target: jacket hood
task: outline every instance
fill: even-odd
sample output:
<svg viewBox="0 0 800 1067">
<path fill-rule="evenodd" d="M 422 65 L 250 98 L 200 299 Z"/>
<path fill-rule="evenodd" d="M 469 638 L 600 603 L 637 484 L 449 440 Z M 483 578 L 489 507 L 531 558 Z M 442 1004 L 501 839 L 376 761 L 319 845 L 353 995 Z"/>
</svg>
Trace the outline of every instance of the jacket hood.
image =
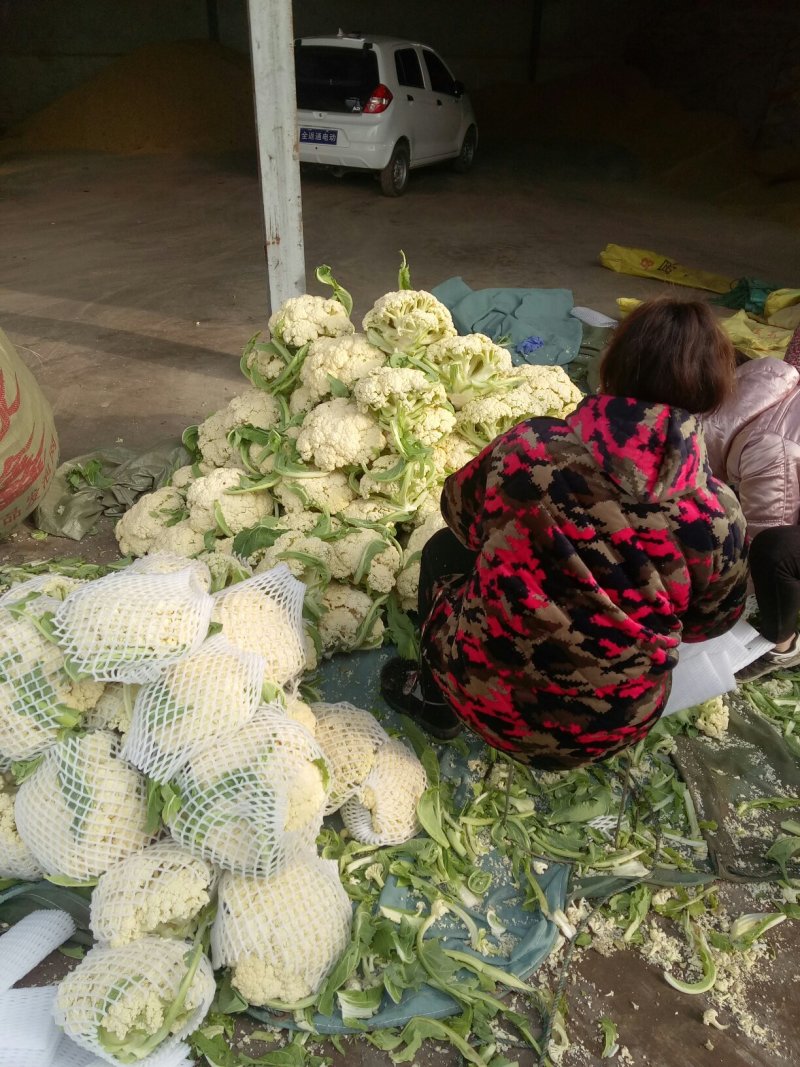
<svg viewBox="0 0 800 1067">
<path fill-rule="evenodd" d="M 750 360 L 736 370 L 736 391 L 717 411 L 703 419 L 711 467 L 718 474 L 725 471 L 726 459 L 734 437 L 770 409 L 775 408 L 800 387 L 800 373 L 792 366 L 772 357 Z"/>
<path fill-rule="evenodd" d="M 648 502 L 668 500 L 696 491 L 698 480 L 705 480 L 703 472 L 706 465 L 705 446 L 697 419 L 682 409 L 639 401 L 629 397 L 588 396 L 566 420 L 569 427 L 607 477 L 626 495 Z"/>
</svg>

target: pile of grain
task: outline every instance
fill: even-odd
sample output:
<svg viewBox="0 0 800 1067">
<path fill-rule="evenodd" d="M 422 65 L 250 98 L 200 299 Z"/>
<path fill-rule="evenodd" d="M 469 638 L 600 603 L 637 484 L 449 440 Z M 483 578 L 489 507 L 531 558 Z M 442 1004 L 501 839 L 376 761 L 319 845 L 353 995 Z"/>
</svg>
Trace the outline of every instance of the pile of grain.
<svg viewBox="0 0 800 1067">
<path fill-rule="evenodd" d="M 13 139 L 15 149 L 26 152 L 83 150 L 123 154 L 216 154 L 253 148 L 255 141 L 251 75 L 247 57 L 206 40 L 152 44 L 118 60 L 26 120 Z"/>
</svg>

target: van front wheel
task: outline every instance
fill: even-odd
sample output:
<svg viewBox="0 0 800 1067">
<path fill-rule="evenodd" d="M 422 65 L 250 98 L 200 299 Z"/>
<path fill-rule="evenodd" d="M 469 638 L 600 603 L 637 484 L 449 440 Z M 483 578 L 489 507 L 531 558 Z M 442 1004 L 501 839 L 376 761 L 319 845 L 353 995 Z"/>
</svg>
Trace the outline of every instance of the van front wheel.
<svg viewBox="0 0 800 1067">
<path fill-rule="evenodd" d="M 401 142 L 395 145 L 389 161 L 385 167 L 378 173 L 382 194 L 391 197 L 398 197 L 404 193 L 408 185 L 410 166 L 410 157 L 409 150 L 406 144 Z"/>
</svg>

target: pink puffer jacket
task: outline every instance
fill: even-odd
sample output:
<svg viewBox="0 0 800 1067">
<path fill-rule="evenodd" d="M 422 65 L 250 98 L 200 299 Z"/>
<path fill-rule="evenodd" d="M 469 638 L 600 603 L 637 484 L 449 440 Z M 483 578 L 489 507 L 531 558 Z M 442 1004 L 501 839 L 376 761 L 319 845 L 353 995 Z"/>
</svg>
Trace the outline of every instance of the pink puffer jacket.
<svg viewBox="0 0 800 1067">
<path fill-rule="evenodd" d="M 737 391 L 717 412 L 702 421 L 713 475 L 732 486 L 739 497 L 751 538 L 763 528 L 800 523 L 800 373 L 793 367 L 770 356 L 748 362 L 737 370 Z"/>
</svg>

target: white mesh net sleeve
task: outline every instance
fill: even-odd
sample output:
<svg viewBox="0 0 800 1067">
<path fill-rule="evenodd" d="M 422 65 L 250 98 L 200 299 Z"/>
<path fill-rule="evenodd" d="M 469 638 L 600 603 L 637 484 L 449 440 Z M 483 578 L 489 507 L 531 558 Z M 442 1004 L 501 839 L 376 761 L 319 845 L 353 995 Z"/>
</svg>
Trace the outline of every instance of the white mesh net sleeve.
<svg viewBox="0 0 800 1067">
<path fill-rule="evenodd" d="M 312 853 L 297 858 L 274 877 L 267 879 L 247 878 L 227 873 L 220 880 L 218 910 L 211 937 L 213 965 L 232 967 L 232 983 L 249 1003 L 259 1005 L 274 1002 L 292 1004 L 316 993 L 349 943 L 352 914 L 352 905 L 340 882 L 336 862 L 321 859 Z"/>
<path fill-rule="evenodd" d="M 31 852 L 19 835 L 15 816 L 15 791 L 9 787 L 4 787 L 0 780 L 0 879 L 36 880 L 42 877 L 43 871 Z"/>
<path fill-rule="evenodd" d="M 32 577 L 22 582 L 12 585 L 0 598 L 0 607 L 7 607 L 30 598 L 32 593 L 38 595 L 31 600 L 31 605 L 39 615 L 44 611 L 53 610 L 72 592 L 85 583 L 81 580 L 54 574 L 44 574 Z"/>
<path fill-rule="evenodd" d="M 219 738 L 231 733 L 251 720 L 260 705 L 264 671 L 264 659 L 254 652 L 242 650 L 231 644 L 222 633 L 207 640 L 195 653 L 166 669 L 160 679 L 142 686 L 136 698 L 132 720 L 123 749 L 123 756 L 156 781 L 167 781 L 192 756 Z"/>
<path fill-rule="evenodd" d="M 287 717 L 282 708 L 261 707 L 253 721 L 235 733 L 222 737 L 215 746 L 197 755 L 179 773 L 174 782 L 182 798 L 182 808 L 168 823 L 173 837 L 185 847 L 226 870 L 245 875 L 270 877 L 299 853 L 314 846 L 328 797 L 329 775 L 322 750 L 305 727 Z"/>
<path fill-rule="evenodd" d="M 148 554 L 135 560 L 127 569 L 127 573 L 151 574 L 168 574 L 187 569 L 193 570 L 204 589 L 209 590 L 211 585 L 211 574 L 208 566 L 204 561 L 197 559 L 189 559 L 172 552 L 160 551 Z"/>
<path fill-rule="evenodd" d="M 280 686 L 288 683 L 303 672 L 306 662 L 302 614 L 305 587 L 291 573 L 284 563 L 252 577 L 214 595 L 213 621 L 220 624 L 229 641 L 240 648 L 263 656 L 265 661 L 265 679 Z"/>
<path fill-rule="evenodd" d="M 10 760 L 26 760 L 43 751 L 55 741 L 61 729 L 76 725 L 84 708 L 99 699 L 102 692 L 102 683 L 72 683 L 63 670 L 63 656 L 58 646 L 43 636 L 32 622 L 23 617 L 14 618 L 7 608 L 0 607 L 0 753 Z"/>
<path fill-rule="evenodd" d="M 400 844 L 412 838 L 421 829 L 416 814 L 418 801 L 427 787 L 427 777 L 422 765 L 413 752 L 399 741 L 390 740 L 377 750 L 373 767 L 356 793 L 340 810 L 346 828 L 357 841 L 384 846 Z"/>
<path fill-rule="evenodd" d="M 119 739 L 109 732 L 98 731 L 81 736 L 70 735 L 46 751 L 40 765 L 20 786 L 15 805 L 15 815 L 19 834 L 47 875 L 62 875 L 82 882 L 92 879 L 126 856 L 145 847 L 152 840 L 147 831 L 147 792 L 144 777 L 117 757 Z"/>
<path fill-rule="evenodd" d="M 104 1062 L 97 1059 L 94 1053 L 82 1048 L 73 1042 L 71 1038 L 62 1033 L 53 1058 L 53 1067 L 93 1067 Z"/>
<path fill-rule="evenodd" d="M 336 811 L 352 796 L 370 772 L 378 748 L 390 739 L 383 728 L 369 711 L 358 708 L 347 702 L 335 703 L 316 703 L 311 706 L 317 721 L 315 736 L 325 754 L 331 775 L 331 789 L 326 815 Z"/>
<path fill-rule="evenodd" d="M 128 857 L 112 867 L 101 876 L 91 898 L 90 926 L 96 941 L 116 948 L 147 935 L 183 938 L 193 935 L 196 917 L 210 902 L 216 876 L 210 864 L 171 841 L 162 841 Z"/>
<path fill-rule="evenodd" d="M 0 937 L 0 995 L 4 993 L 31 971 L 75 932 L 76 924 L 66 912 L 58 910 L 40 910 L 25 916 Z"/>
<path fill-rule="evenodd" d="M 197 957 L 191 943 L 155 937 L 147 937 L 119 948 L 94 947 L 58 987 L 55 1011 L 56 1021 L 77 1044 L 111 1063 L 138 1062 L 152 1064 L 175 1048 L 181 1039 L 195 1030 L 207 1013 L 216 990 L 210 962 L 202 955 L 186 990 L 185 998 L 171 1026 L 167 1026 L 168 1016 Z M 169 1031 L 153 1050 L 153 1055 L 143 1056 L 162 1029 Z"/>
<path fill-rule="evenodd" d="M 56 986 L 45 986 L 33 988 L 12 989 L 0 996 L 0 1067 L 48 1067 L 52 1063 L 61 1036 L 53 1019 L 53 1006 L 56 994 Z"/>
<path fill-rule="evenodd" d="M 207 635 L 213 601 L 191 566 L 166 574 L 138 573 L 129 569 L 87 583 L 68 597 L 55 613 L 54 628 L 64 653 L 79 671 L 99 680 L 141 683 L 157 678 L 162 668 L 181 659 L 198 648 Z"/>
</svg>

